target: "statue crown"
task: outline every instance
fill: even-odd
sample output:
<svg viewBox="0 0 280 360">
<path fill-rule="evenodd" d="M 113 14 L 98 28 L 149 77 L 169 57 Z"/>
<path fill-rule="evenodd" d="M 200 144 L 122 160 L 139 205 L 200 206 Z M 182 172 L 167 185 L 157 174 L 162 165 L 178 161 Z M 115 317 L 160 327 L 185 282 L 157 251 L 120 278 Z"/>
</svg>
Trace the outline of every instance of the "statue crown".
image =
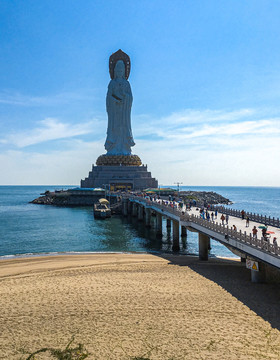
<svg viewBox="0 0 280 360">
<path fill-rule="evenodd" d="M 130 60 L 129 56 L 120 49 L 119 50 L 111 55 L 109 59 L 109 71 L 111 79 L 114 79 L 114 69 L 116 64 L 118 60 L 122 60 L 124 62 L 125 68 L 125 75 L 126 81 L 129 77 L 131 64 L 130 66 Z"/>
</svg>

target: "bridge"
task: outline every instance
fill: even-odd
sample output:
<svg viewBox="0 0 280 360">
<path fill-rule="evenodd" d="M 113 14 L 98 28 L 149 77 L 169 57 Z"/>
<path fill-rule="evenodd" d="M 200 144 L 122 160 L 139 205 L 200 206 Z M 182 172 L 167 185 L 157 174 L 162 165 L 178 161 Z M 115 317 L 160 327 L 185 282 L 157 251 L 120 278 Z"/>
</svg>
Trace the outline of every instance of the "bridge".
<svg viewBox="0 0 280 360">
<path fill-rule="evenodd" d="M 187 230 L 198 232 L 199 250 L 199 260 L 208 260 L 208 253 L 210 238 L 218 241 L 230 249 L 232 252 L 241 257 L 241 261 L 247 261 L 247 263 L 255 263 L 255 268 L 251 268 L 251 280 L 254 282 L 260 282 L 265 281 L 266 274 L 270 273 L 274 273 L 279 276 L 278 272 L 280 268 L 280 248 L 277 243 L 272 244 L 269 240 L 259 236 L 254 237 L 246 226 L 245 221 L 240 219 L 240 211 L 217 207 L 219 211 L 217 218 L 213 221 L 202 218 L 196 208 L 192 208 L 192 210 L 182 209 L 178 207 L 171 207 L 168 201 L 155 201 L 139 196 L 124 196 L 122 202 L 122 212 L 124 216 L 131 215 L 138 218 L 139 221 L 143 221 L 147 227 L 151 227 L 151 214 L 155 212 L 156 218 L 156 236 L 162 238 L 162 217 L 166 218 L 167 227 L 172 227 L 172 251 L 180 251 L 180 228 L 182 237 L 187 235 Z M 251 214 L 250 228 L 264 224 L 266 219 L 268 224 L 274 224 L 274 226 L 270 226 L 269 230 L 275 233 L 280 239 L 279 219 L 272 219 Z M 230 221 L 226 224 L 219 220 L 222 213 L 230 213 Z M 258 234 L 262 232 L 259 229 Z"/>
</svg>

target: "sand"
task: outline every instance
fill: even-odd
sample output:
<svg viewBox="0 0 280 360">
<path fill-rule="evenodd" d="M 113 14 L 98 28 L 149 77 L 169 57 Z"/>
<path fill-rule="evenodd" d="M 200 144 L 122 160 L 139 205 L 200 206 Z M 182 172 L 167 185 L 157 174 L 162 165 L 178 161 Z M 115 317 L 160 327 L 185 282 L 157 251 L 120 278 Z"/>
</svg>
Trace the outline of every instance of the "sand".
<svg viewBox="0 0 280 360">
<path fill-rule="evenodd" d="M 26 359 L 27 355 L 22 352 L 34 351 L 44 347 L 63 348 L 74 333 L 76 343 L 82 342 L 91 353 L 90 359 L 129 359 L 133 356 L 145 356 L 151 359 L 255 359 L 280 359 L 280 300 L 279 285 L 267 284 L 254 284 L 250 282 L 250 273 L 240 262 L 218 259 L 211 259 L 207 262 L 200 262 L 197 257 L 167 255 L 163 257 L 147 254 L 96 254 L 4 260 L 0 261 L 0 359 Z M 36 359 L 50 359 L 45 355 Z"/>
</svg>

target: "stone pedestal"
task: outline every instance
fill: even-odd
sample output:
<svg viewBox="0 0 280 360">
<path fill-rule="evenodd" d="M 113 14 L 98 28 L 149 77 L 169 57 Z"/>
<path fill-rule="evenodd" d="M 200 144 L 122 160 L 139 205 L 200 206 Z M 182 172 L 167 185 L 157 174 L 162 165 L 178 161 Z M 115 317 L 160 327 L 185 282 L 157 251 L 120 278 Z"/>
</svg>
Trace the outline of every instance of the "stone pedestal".
<svg viewBox="0 0 280 360">
<path fill-rule="evenodd" d="M 118 190 L 142 190 L 148 188 L 158 188 L 158 181 L 154 178 L 152 178 L 151 173 L 147 171 L 147 166 L 124 166 L 120 165 L 116 166 L 95 166 L 93 165 L 88 177 L 81 181 L 81 188 L 105 188 L 109 189 L 113 191 Z"/>
</svg>

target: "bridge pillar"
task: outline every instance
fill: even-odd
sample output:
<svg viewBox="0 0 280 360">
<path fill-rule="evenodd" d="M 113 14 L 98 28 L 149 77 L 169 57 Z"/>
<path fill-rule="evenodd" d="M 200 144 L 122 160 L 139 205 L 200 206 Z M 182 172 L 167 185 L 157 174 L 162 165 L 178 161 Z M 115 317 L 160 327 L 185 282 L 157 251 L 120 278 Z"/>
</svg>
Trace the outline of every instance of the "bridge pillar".
<svg viewBox="0 0 280 360">
<path fill-rule="evenodd" d="M 181 226 L 181 237 L 186 237 L 187 235 L 187 230 L 185 226 Z"/>
<path fill-rule="evenodd" d="M 202 260 L 208 260 L 208 251 L 210 239 L 209 236 L 206 235 L 202 233 L 199 233 L 199 259 Z"/>
<path fill-rule="evenodd" d="M 132 216 L 135 217 L 137 216 L 137 203 L 133 202 L 132 205 Z"/>
<path fill-rule="evenodd" d="M 260 271 L 256 271 L 251 269 L 251 282 L 256 283 L 262 283 L 266 282 L 266 268 L 264 263 L 260 262 L 258 262 L 259 270 Z"/>
<path fill-rule="evenodd" d="M 167 228 L 171 228 L 171 219 L 167 218 L 166 221 L 166 226 Z"/>
<path fill-rule="evenodd" d="M 156 212 L 156 237 L 158 238 L 162 238 L 162 215 L 160 213 Z"/>
<path fill-rule="evenodd" d="M 145 211 L 145 226 L 149 228 L 150 226 L 151 228 L 151 210 L 150 208 L 146 208 Z"/>
<path fill-rule="evenodd" d="M 125 218 L 128 214 L 128 199 L 123 199 L 122 208 L 122 212 L 124 217 L 125 215 Z"/>
<path fill-rule="evenodd" d="M 139 204 L 138 207 L 138 219 L 139 221 L 143 221 L 144 217 L 144 208 L 143 206 Z"/>
<path fill-rule="evenodd" d="M 131 201 L 128 201 L 128 207 L 127 205 L 128 213 L 129 214 L 131 214 L 132 210 L 132 205 Z"/>
<path fill-rule="evenodd" d="M 175 220 L 172 220 L 173 224 L 173 241 L 172 250 L 174 251 L 178 251 L 180 250 L 179 239 L 179 221 Z"/>
</svg>

